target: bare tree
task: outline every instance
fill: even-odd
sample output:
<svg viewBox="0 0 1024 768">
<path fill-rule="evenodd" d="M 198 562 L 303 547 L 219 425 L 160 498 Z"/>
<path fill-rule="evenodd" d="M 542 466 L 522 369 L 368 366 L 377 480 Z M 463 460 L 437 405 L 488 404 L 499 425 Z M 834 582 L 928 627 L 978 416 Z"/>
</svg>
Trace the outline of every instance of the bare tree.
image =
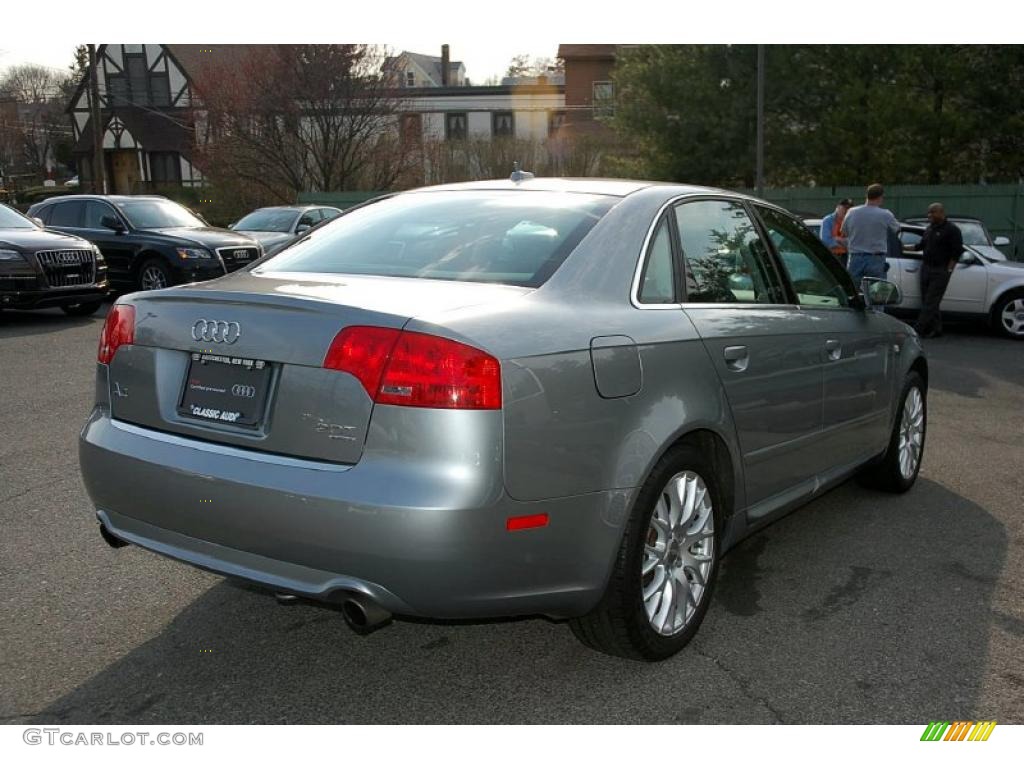
<svg viewBox="0 0 1024 768">
<path fill-rule="evenodd" d="M 284 198 L 302 191 L 329 191 L 391 186 L 406 170 L 410 158 L 403 142 L 397 140 L 399 104 L 381 71 L 385 51 L 372 45 L 273 45 L 252 52 L 232 71 L 208 68 L 195 77 L 198 96 L 197 125 L 205 126 L 199 140 L 199 161 L 237 175 Z"/>
<path fill-rule="evenodd" d="M 32 64 L 10 66 L 0 77 L 0 99 L 5 107 L 2 120 L 3 142 L 11 151 L 11 161 L 31 173 L 43 176 L 55 166 L 55 146 L 70 134 L 71 130 L 63 111 L 69 77 L 67 73 Z"/>
</svg>

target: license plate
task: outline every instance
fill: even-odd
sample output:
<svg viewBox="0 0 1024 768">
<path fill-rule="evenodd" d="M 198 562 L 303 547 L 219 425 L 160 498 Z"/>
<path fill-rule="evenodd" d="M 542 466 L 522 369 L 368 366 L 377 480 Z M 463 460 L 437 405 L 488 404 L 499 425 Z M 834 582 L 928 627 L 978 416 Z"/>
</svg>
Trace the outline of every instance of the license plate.
<svg viewBox="0 0 1024 768">
<path fill-rule="evenodd" d="M 266 361 L 209 354 L 192 353 L 178 410 L 180 415 L 222 424 L 258 427 L 264 414 L 269 389 L 271 366 Z"/>
</svg>

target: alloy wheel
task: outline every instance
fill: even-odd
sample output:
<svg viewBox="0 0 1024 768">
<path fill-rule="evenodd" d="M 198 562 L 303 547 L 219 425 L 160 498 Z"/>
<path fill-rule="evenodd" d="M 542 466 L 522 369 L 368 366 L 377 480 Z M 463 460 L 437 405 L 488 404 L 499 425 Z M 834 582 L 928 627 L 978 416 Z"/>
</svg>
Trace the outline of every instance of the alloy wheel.
<svg viewBox="0 0 1024 768">
<path fill-rule="evenodd" d="M 1008 302 L 1003 308 L 1000 317 L 1000 321 L 1008 333 L 1015 336 L 1024 336 L 1024 298 L 1018 298 Z"/>
<path fill-rule="evenodd" d="M 915 386 L 908 390 L 904 403 L 900 426 L 899 441 L 899 464 L 900 472 L 904 479 L 910 479 L 916 471 L 920 460 L 924 436 L 924 401 L 920 390 Z"/>
<path fill-rule="evenodd" d="M 652 628 L 661 635 L 670 636 L 680 633 L 692 618 L 705 594 L 714 558 L 714 518 L 711 494 L 703 478 L 693 471 L 684 471 L 673 476 L 662 491 L 655 506 L 645 542 L 641 578 L 642 597 L 646 614 Z"/>
<path fill-rule="evenodd" d="M 154 290 L 167 287 L 167 281 L 163 270 L 156 266 L 152 265 L 145 268 L 142 274 L 140 283 L 143 290 Z"/>
</svg>

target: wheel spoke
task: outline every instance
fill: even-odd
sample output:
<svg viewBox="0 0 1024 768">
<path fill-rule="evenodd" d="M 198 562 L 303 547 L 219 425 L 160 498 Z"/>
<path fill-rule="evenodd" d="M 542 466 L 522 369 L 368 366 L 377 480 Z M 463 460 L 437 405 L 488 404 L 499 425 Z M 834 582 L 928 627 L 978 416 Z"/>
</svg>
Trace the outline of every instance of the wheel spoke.
<svg viewBox="0 0 1024 768">
<path fill-rule="evenodd" d="M 666 569 L 662 566 L 658 566 L 654 571 L 653 578 L 643 590 L 643 598 L 645 602 L 649 601 L 655 594 L 659 592 L 664 585 L 667 579 Z"/>
</svg>

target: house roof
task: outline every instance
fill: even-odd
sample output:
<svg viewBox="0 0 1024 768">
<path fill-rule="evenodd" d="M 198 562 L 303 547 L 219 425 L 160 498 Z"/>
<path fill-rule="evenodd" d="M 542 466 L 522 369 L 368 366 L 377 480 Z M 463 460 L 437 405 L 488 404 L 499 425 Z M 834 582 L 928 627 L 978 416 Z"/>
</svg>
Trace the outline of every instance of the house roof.
<svg viewBox="0 0 1024 768">
<path fill-rule="evenodd" d="M 168 50 L 184 71 L 189 80 L 193 80 L 207 67 L 227 68 L 238 65 L 239 61 L 256 49 L 266 48 L 266 45 L 232 44 L 206 44 L 202 45 L 180 44 L 165 44 L 164 48 Z"/>
<path fill-rule="evenodd" d="M 438 85 L 442 85 L 442 74 L 441 57 L 407 51 L 404 51 L 396 56 L 388 57 L 385 62 L 384 67 L 388 69 L 395 67 L 401 59 L 405 58 L 414 63 L 427 74 Z M 459 61 L 449 61 L 449 74 L 457 73 L 463 62 Z"/>
<path fill-rule="evenodd" d="M 557 57 L 564 59 L 568 58 L 577 59 L 614 59 L 618 45 L 616 44 L 560 44 L 558 50 Z"/>
</svg>

